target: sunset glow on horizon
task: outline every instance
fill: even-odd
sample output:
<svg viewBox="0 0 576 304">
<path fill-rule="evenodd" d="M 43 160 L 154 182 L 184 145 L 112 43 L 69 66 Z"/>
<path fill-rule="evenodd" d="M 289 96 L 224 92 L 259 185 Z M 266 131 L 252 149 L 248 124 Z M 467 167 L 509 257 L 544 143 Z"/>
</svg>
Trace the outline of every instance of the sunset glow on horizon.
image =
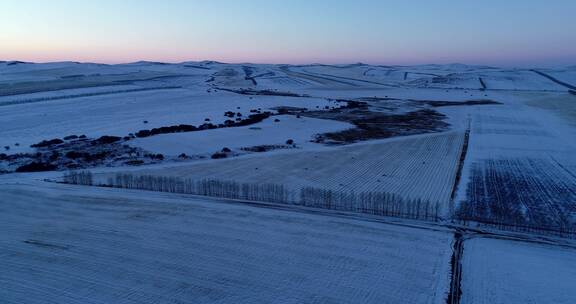
<svg viewBox="0 0 576 304">
<path fill-rule="evenodd" d="M 53 61 L 75 61 L 113 63 L 122 63 L 143 60 L 170 62 L 212 60 L 228 62 L 279 63 L 339 63 L 404 64 L 449 63 L 483 64 L 509 66 L 518 65 L 576 65 L 576 38 L 573 13 L 576 9 L 576 1 L 560 0 L 552 2 L 535 0 L 485 1 L 389 1 L 367 0 L 356 1 L 254 0 L 239 1 L 229 0 L 171 0 L 167 1 L 105 0 L 82 1 L 62 0 L 45 1 L 37 0 L 2 0 L 0 4 L 0 60 L 16 60 L 40 62 Z"/>
</svg>

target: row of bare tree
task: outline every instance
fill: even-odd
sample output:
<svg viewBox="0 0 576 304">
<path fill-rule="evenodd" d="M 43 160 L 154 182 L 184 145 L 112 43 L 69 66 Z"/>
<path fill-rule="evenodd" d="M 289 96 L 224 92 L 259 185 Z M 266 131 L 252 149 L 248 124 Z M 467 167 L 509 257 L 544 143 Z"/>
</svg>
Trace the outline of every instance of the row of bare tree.
<svg viewBox="0 0 576 304">
<path fill-rule="evenodd" d="M 64 182 L 69 184 L 86 185 L 93 185 L 93 177 L 91 172 L 87 171 L 71 171 L 64 174 L 63 179 Z"/>
<path fill-rule="evenodd" d="M 129 173 L 119 173 L 112 177 L 108 178 L 107 183 L 101 186 L 129 189 L 137 189 L 164 192 L 190 194 L 224 198 L 285 204 L 298 205 L 309 207 L 369 214 L 376 215 L 435 221 L 439 220 L 439 203 L 415 199 L 406 199 L 394 194 L 383 192 L 346 192 L 307 187 L 293 192 L 283 185 L 271 184 L 253 184 L 219 180 L 197 180 L 174 177 L 147 175 L 136 175 Z M 92 173 L 88 172 L 69 172 L 64 177 L 64 182 L 72 184 L 93 185 Z"/>
</svg>

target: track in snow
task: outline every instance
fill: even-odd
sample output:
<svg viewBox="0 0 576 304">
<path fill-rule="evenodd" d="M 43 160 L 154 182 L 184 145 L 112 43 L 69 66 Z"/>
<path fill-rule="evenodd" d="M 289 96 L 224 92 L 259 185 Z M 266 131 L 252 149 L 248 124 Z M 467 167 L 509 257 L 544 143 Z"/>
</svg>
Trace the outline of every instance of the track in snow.
<svg viewBox="0 0 576 304">
<path fill-rule="evenodd" d="M 565 82 L 561 81 L 556 78 L 549 75 L 543 72 L 536 70 L 531 70 L 531 71 L 554 82 L 560 85 L 570 89 L 572 90 L 576 90 L 576 86 L 574 86 Z"/>
</svg>

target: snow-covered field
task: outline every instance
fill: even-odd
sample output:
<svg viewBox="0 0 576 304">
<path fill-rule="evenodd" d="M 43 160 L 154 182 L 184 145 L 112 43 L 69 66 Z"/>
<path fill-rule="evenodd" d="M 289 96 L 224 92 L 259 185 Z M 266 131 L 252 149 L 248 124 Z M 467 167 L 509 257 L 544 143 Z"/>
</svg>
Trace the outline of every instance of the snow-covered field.
<svg viewBox="0 0 576 304">
<path fill-rule="evenodd" d="M 25 185 L 2 185 L 0 201 L 0 298 L 2 303 L 286 303 L 443 303 L 448 289 L 452 234 L 301 212 L 293 212 L 220 202 L 215 200 L 123 190 L 37 184 L 32 187 Z"/>
<path fill-rule="evenodd" d="M 519 242 L 479 238 L 465 241 L 464 246 L 461 304 L 500 304 L 551 303 L 561 304 L 574 303 L 576 296 L 574 285 L 576 281 L 576 254 L 576 250 Z"/>
<path fill-rule="evenodd" d="M 576 234 L 576 104 L 574 67 L 552 69 L 504 68 L 456 64 L 411 66 L 228 64 L 206 61 L 171 64 L 148 62 L 114 65 L 67 62 L 40 64 L 0 61 L 0 240 L 0 303 L 255 303 L 444 303 L 449 288 L 453 233 L 466 233 L 467 227 L 486 229 L 502 236 L 520 232 L 525 240 L 536 241 L 531 234 L 539 233 L 541 238 L 573 238 Z M 256 208 L 235 202 L 153 192 L 60 185 L 36 181 L 44 178 L 61 179 L 63 172 L 17 174 L 13 171 L 69 170 L 91 170 L 97 184 L 121 172 L 190 178 L 227 180 L 253 184 L 278 184 L 292 190 L 310 187 L 347 193 L 386 192 L 404 198 L 428 200 L 440 204 L 441 218 L 435 223 L 408 222 L 420 229 L 388 225 L 344 217 L 294 206 Z M 574 279 L 574 250 L 501 240 L 466 239 L 463 266 L 462 303 L 575 303 L 576 297 L 568 286 Z M 381 219 L 406 224 L 406 219 Z M 213 155 L 225 147 L 233 151 Z M 46 140 L 39 148 L 29 146 Z"/>
<path fill-rule="evenodd" d="M 152 152 L 173 156 L 183 153 L 190 155 L 202 154 L 218 152 L 225 147 L 236 151 L 242 148 L 266 145 L 286 145 L 287 140 L 291 140 L 300 148 L 313 146 L 312 140 L 315 134 L 345 130 L 355 127 L 348 123 L 303 117 L 299 118 L 292 115 L 281 115 L 266 119 L 262 122 L 249 126 L 211 130 L 200 132 L 166 134 L 133 140 L 130 144 Z"/>
<path fill-rule="evenodd" d="M 401 138 L 397 140 L 355 144 L 350 146 L 314 151 L 290 151 L 259 156 L 255 155 L 218 161 L 208 161 L 187 165 L 180 164 L 158 169 L 144 169 L 131 172 L 137 175 L 149 175 L 183 177 L 199 180 L 204 179 L 216 179 L 258 184 L 269 183 L 285 185 L 294 190 L 306 187 L 314 187 L 346 192 L 350 191 L 363 192 L 376 191 L 393 193 L 406 198 L 427 200 L 441 203 L 442 210 L 447 211 L 463 140 L 463 134 L 458 131 L 429 136 L 418 136 L 411 138 Z M 101 179 L 104 184 L 109 174 L 104 174 Z"/>
<path fill-rule="evenodd" d="M 176 89 L 126 93 L 68 99 L 4 106 L 0 106 L 0 145 L 10 146 L 13 152 L 29 151 L 28 146 L 45 139 L 60 138 L 74 134 L 79 135 L 84 134 L 90 137 L 97 137 L 105 135 L 125 136 L 140 130 L 180 124 L 200 125 L 208 119 L 213 123 L 223 123 L 227 118 L 223 113 L 230 111 L 248 116 L 251 110 L 260 108 L 264 110 L 279 106 L 289 106 L 315 109 L 317 107 L 334 106 L 336 103 L 317 98 L 283 98 L 271 96 L 263 96 L 252 99 L 250 97 L 227 92 L 217 93 L 208 93 L 203 89 Z M 19 143 L 18 147 L 13 144 Z"/>
</svg>

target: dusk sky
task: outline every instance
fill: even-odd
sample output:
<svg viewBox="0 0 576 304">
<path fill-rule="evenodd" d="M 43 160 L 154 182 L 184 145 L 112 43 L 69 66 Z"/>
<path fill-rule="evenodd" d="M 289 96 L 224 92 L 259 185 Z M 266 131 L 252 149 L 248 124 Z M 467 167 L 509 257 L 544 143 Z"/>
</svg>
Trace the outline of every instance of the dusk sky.
<svg viewBox="0 0 576 304">
<path fill-rule="evenodd" d="M 20 60 L 41 62 L 65 60 L 116 63 L 143 60 L 174 62 L 193 60 L 214 60 L 227 62 L 282 63 L 351 63 L 360 62 L 376 64 L 466 63 L 473 64 L 554 66 L 576 64 L 576 0 L 517 0 L 445 1 L 327 0 L 51 0 L 0 0 L 0 60 Z"/>
</svg>

